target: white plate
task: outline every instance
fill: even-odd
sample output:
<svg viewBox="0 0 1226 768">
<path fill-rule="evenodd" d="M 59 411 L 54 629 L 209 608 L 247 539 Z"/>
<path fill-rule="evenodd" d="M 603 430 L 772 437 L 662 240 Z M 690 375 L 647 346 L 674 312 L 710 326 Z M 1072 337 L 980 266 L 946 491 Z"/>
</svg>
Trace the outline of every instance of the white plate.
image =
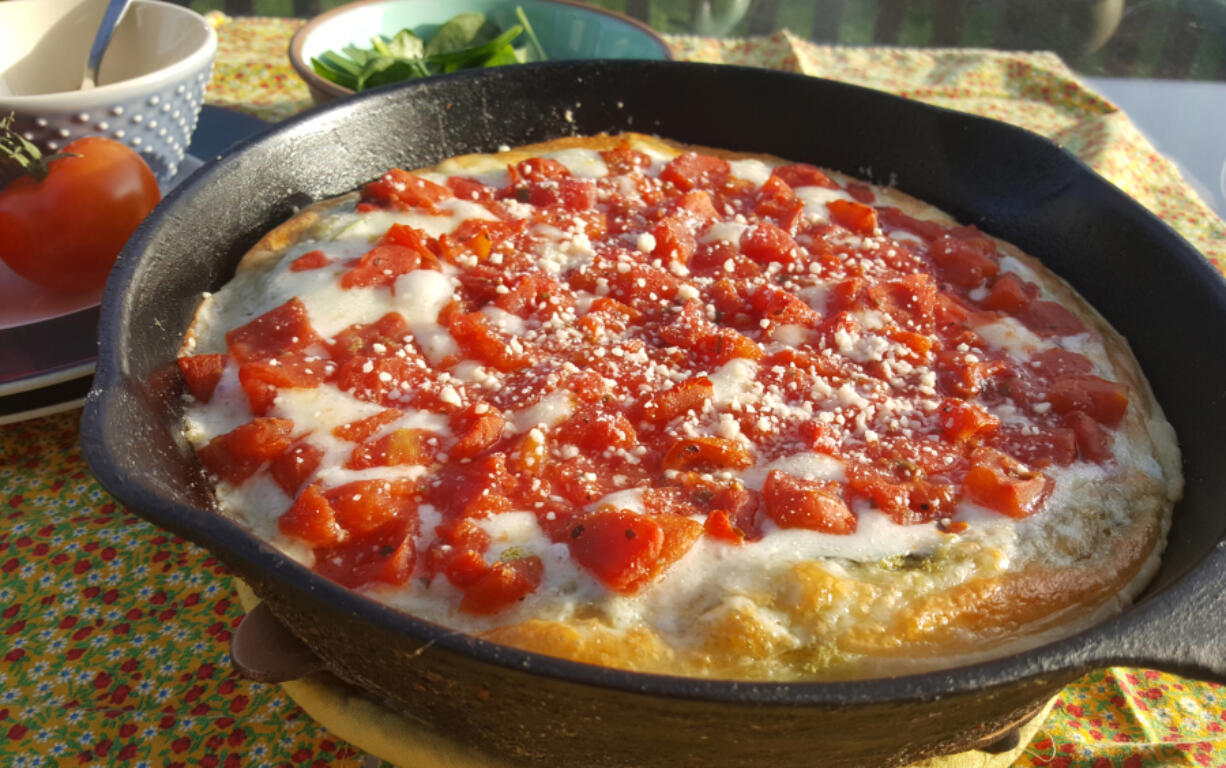
<svg viewBox="0 0 1226 768">
<path fill-rule="evenodd" d="M 18 393 L 0 398 L 0 425 L 41 417 L 80 407 L 84 404 L 88 390 L 92 382 L 92 363 L 91 370 L 83 376 L 49 385 L 42 388 Z"/>
</svg>

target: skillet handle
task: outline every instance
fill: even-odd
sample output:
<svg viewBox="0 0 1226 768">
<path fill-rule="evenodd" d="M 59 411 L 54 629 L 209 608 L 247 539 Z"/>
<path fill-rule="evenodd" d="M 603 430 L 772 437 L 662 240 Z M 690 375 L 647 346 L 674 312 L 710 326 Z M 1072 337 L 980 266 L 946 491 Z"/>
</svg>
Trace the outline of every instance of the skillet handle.
<svg viewBox="0 0 1226 768">
<path fill-rule="evenodd" d="M 1096 634 L 1094 645 L 1088 650 L 1096 666 L 1119 665 L 1151 668 L 1209 682 L 1226 683 L 1226 587 L 1221 576 L 1226 570 L 1226 540 L 1219 543 L 1204 561 L 1170 587 L 1143 600 L 1119 618 L 1116 624 Z"/>
<path fill-rule="evenodd" d="M 266 683 L 277 683 L 301 679 L 324 668 L 321 660 L 277 619 L 265 603 L 260 602 L 245 615 L 232 637 L 230 652 L 232 664 L 241 674 L 254 681 Z"/>
</svg>

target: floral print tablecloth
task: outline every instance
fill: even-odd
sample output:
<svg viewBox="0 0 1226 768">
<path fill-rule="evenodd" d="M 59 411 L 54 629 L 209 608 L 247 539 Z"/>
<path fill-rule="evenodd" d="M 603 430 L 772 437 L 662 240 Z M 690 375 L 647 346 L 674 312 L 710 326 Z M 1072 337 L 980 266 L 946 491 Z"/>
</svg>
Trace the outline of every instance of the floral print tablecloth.
<svg viewBox="0 0 1226 768">
<path fill-rule="evenodd" d="M 312 722 L 278 687 L 256 684 L 239 677 L 228 664 L 228 640 L 243 615 L 224 567 L 200 548 L 146 523 L 116 503 L 99 485 L 81 459 L 78 431 L 79 410 L 0 428 L 0 766 L 92 765 L 171 766 L 361 766 L 365 755 Z M 783 31 L 770 37 L 741 40 L 670 38 L 678 58 L 764 66 L 841 79 L 1009 121 L 1051 136 L 1172 224 L 1220 268 L 1226 267 L 1226 228 L 1115 106 L 1082 85 L 1055 55 L 1042 53 L 1004 54 L 986 51 L 840 48 L 817 46 Z M 1093 673 L 1066 688 L 1015 766 L 1143 768 L 1178 765 L 1226 766 L 1226 688 L 1149 670 L 1114 668 Z M 284 57 L 288 38 L 301 22 L 283 19 L 231 19 L 213 13 L 221 43 L 208 101 L 276 120 L 309 106 L 309 96 Z"/>
</svg>

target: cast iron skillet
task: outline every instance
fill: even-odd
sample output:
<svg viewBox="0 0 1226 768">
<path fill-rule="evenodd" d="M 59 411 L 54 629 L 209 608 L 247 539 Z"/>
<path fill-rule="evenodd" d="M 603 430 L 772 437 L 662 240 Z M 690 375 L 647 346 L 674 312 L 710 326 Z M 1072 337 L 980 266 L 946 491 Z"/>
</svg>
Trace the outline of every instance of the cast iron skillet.
<svg viewBox="0 0 1226 768">
<path fill-rule="evenodd" d="M 216 552 L 338 676 L 362 687 L 394 708 L 457 739 L 529 764 L 743 766 L 805 762 L 820 754 L 824 765 L 892 765 L 969 748 L 1025 715 L 1089 668 L 1124 663 L 1226 681 L 1226 553 L 1223 549 L 1226 456 L 1220 444 L 1226 429 L 1226 360 L 1215 344 L 1226 324 L 1226 288 L 1209 264 L 1156 218 L 1052 142 L 1009 126 L 833 82 L 770 71 L 666 62 L 572 62 L 468 72 L 365 94 L 308 112 L 241 146 L 173 193 L 130 240 L 107 286 L 102 312 L 99 366 L 84 418 L 84 454 L 103 484 L 135 512 Z M 418 168 L 455 154 L 581 133 L 626 130 L 652 132 L 687 142 L 770 153 L 888 182 L 1040 257 L 1079 290 L 1129 339 L 1181 441 L 1188 485 L 1158 577 L 1133 609 L 1075 637 L 995 661 L 929 674 L 854 682 L 778 684 L 673 678 L 594 667 L 498 646 L 440 628 L 363 598 L 306 570 L 214 512 L 198 464 L 176 431 L 181 389 L 173 359 L 202 291 L 218 289 L 259 236 L 309 202 L 348 191 L 393 165 Z"/>
</svg>

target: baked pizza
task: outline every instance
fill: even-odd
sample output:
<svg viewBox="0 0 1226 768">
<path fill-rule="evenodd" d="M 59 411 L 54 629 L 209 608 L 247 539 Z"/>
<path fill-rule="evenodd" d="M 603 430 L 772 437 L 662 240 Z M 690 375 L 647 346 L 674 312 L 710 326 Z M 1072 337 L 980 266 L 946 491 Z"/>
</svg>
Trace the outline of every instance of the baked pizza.
<svg viewBox="0 0 1226 768">
<path fill-rule="evenodd" d="M 352 194 L 314 205 L 269 233 L 247 254 L 226 287 L 203 298 L 177 360 L 187 387 L 184 432 L 214 484 L 217 508 L 325 577 L 429 621 L 504 644 L 580 661 L 634 670 L 759 680 L 862 678 L 954 666 L 1012 652 L 1083 628 L 1126 605 L 1154 573 L 1182 482 L 1176 440 L 1125 342 L 1072 289 L 1028 255 L 903 193 L 805 164 L 628 134 L 579 138 L 450 159 L 430 169 L 390 171 Z"/>
</svg>

